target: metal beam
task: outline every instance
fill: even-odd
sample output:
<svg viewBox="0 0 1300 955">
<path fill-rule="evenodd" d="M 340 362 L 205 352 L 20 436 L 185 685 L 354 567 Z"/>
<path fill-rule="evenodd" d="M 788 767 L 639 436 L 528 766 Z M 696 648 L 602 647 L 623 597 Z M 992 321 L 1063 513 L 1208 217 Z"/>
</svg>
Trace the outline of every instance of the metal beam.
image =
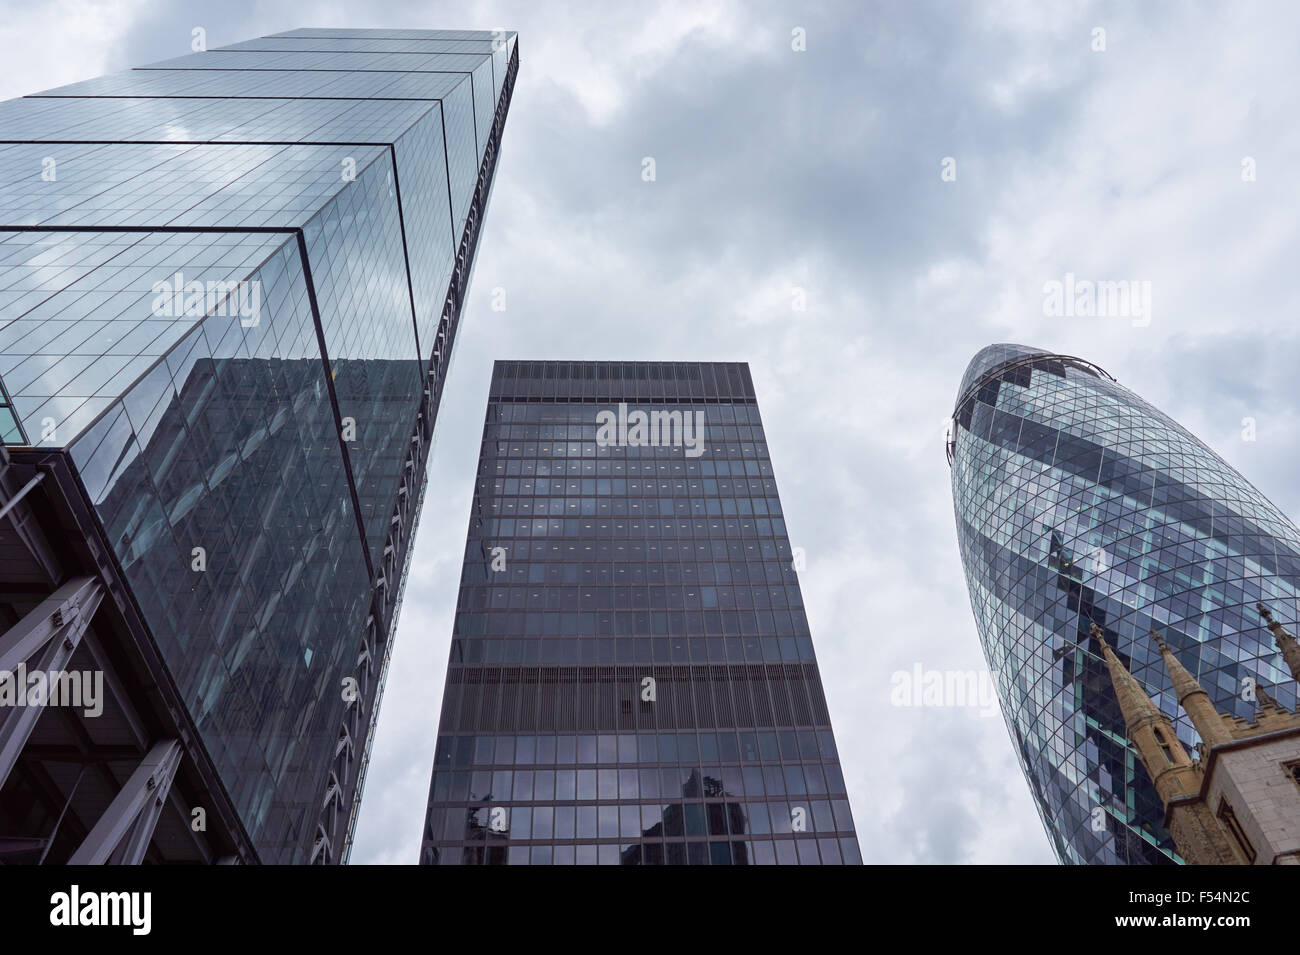
<svg viewBox="0 0 1300 955">
<path fill-rule="evenodd" d="M 32 500 L 27 500 L 26 495 L 35 485 L 35 478 L 17 493 L 10 492 L 10 458 L 6 451 L 0 470 L 0 495 L 5 495 L 8 521 L 17 537 L 40 568 L 50 585 L 66 576 L 61 569 L 61 564 L 32 511 Z M 47 472 L 42 468 L 39 472 L 43 477 Z"/>
<path fill-rule="evenodd" d="M 18 837 L 0 837 L 0 856 L 32 854 L 45 851 L 48 843 L 47 839 Z"/>
<path fill-rule="evenodd" d="M 137 751 L 147 749 L 151 735 L 145 727 L 134 706 L 116 671 L 101 647 L 101 633 L 91 632 L 83 641 L 82 650 L 90 656 L 96 670 L 102 672 L 106 698 L 121 701 L 120 712 L 121 718 L 125 721 L 137 746 Z"/>
<path fill-rule="evenodd" d="M 61 629 L 81 614 L 88 620 L 102 593 L 102 587 L 96 578 L 87 576 L 70 579 L 32 610 L 0 637 L 0 671 L 13 671 L 19 664 L 27 661 L 38 651 Z"/>
<path fill-rule="evenodd" d="M 10 629 L 0 640 L 0 680 L 18 681 L 12 671 L 31 657 L 32 653 L 40 652 L 40 658 L 33 670 L 52 675 L 63 670 L 76 650 L 104 592 L 95 578 L 79 578 L 67 583 Z M 16 706 L 6 715 L 0 717 L 0 787 L 7 780 L 45 707 L 43 702 Z"/>
<path fill-rule="evenodd" d="M 329 835 L 319 822 L 310 857 L 309 864 L 329 864 L 333 861 Z"/>
<path fill-rule="evenodd" d="M 0 519 L 6 515 L 38 484 L 45 478 L 44 473 L 38 473 L 13 495 L 9 499 L 0 509 Z"/>
<path fill-rule="evenodd" d="M 139 864 L 144 856 L 182 756 L 182 749 L 178 740 L 159 741 L 145 757 L 94 826 L 84 841 L 68 860 L 68 864 Z"/>
<path fill-rule="evenodd" d="M 130 745 L 95 744 L 89 749 L 79 745 L 49 743 L 45 744 L 31 743 L 23 749 L 24 760 L 48 763 L 65 763 L 79 765 L 88 765 L 112 762 L 133 762 L 139 758 L 141 747 Z"/>
</svg>

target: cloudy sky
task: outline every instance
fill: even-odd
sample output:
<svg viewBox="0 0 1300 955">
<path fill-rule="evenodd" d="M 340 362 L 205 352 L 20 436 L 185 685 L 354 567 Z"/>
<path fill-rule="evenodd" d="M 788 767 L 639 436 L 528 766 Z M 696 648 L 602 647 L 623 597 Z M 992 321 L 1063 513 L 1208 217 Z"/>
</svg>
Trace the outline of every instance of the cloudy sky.
<svg viewBox="0 0 1300 955">
<path fill-rule="evenodd" d="M 426 499 L 352 857 L 359 863 L 416 862 L 488 379 L 493 358 L 735 360 L 750 362 L 793 544 L 807 551 L 802 586 L 866 861 L 1046 863 L 1053 859 L 1000 716 L 959 708 L 906 709 L 890 705 L 894 671 L 984 669 L 957 551 L 943 434 L 964 365 L 983 344 L 1009 340 L 1088 357 L 1197 433 L 1293 517 L 1300 515 L 1295 316 L 1300 313 L 1295 206 L 1300 170 L 1300 9 L 1283 3 L 1154 4 L 578 3 L 104 2 L 0 3 L 0 97 L 16 96 L 189 52 L 191 28 L 204 26 L 210 47 L 299 26 L 518 29 L 521 66 L 466 317 L 439 423 Z M 1150 282 L 1151 321 L 1045 315 L 1044 284 L 1065 278 Z M 505 289 L 506 311 L 490 309 L 492 289 Z M 656 181 L 642 181 L 643 158 L 655 158 Z M 1242 440 L 1245 417 L 1256 419 L 1256 441 Z M 795 28 L 804 30 L 806 50 L 791 48 Z"/>
</svg>

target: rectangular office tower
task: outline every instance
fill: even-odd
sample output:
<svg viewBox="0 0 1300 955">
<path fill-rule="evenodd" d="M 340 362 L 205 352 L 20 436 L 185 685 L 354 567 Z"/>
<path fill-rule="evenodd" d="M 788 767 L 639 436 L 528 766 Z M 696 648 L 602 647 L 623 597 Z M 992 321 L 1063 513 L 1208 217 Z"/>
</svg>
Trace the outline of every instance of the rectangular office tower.
<svg viewBox="0 0 1300 955">
<path fill-rule="evenodd" d="M 796 574 L 799 559 L 790 546 L 747 364 L 732 363 L 584 362 L 497 362 L 494 370 L 469 529 L 421 856 L 424 864 L 837 864 L 861 861 Z"/>
<path fill-rule="evenodd" d="M 346 859 L 425 479 L 425 462 L 492 180 L 518 62 L 514 33 L 301 29 L 161 62 L 0 104 L 0 646 L 0 862 L 200 862 L 329 863 Z"/>
</svg>

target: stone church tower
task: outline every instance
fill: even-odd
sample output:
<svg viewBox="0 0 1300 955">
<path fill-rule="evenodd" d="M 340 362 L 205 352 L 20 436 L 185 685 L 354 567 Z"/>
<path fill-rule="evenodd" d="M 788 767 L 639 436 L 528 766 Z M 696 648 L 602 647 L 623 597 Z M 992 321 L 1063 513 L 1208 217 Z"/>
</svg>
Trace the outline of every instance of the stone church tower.
<svg viewBox="0 0 1300 955">
<path fill-rule="evenodd" d="M 1165 823 L 1181 855 L 1189 864 L 1300 864 L 1300 717 L 1279 705 L 1260 687 L 1256 688 L 1258 711 L 1253 723 L 1218 713 L 1205 691 L 1158 634 L 1152 631 L 1179 703 L 1201 737 L 1196 759 L 1190 757 L 1176 736 L 1169 718 L 1153 703 L 1106 642 L 1102 629 L 1094 623 L 1090 632 L 1099 642 L 1130 738 L 1165 807 Z M 1257 605 L 1295 679 L 1300 683 L 1300 643 L 1261 605 Z"/>
</svg>

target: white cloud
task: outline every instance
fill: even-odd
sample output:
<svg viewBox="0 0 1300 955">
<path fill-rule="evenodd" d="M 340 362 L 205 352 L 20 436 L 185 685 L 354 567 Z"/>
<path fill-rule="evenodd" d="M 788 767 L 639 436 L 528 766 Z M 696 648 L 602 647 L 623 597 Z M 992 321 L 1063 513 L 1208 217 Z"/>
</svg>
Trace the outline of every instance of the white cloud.
<svg viewBox="0 0 1300 955">
<path fill-rule="evenodd" d="M 0 79 L 0 99 L 7 99 L 91 78 L 122 67 L 116 65 L 124 35 L 151 5 L 150 0 L 95 0 L 88 2 L 73 0 L 55 0 L 51 3 L 27 4 L 10 2 L 3 5 L 0 17 L 0 48 L 5 54 L 5 70 Z"/>
<path fill-rule="evenodd" d="M 521 67 L 496 186 L 431 463 L 431 477 L 352 860 L 416 861 L 488 377 L 493 358 L 741 359 L 750 361 L 792 536 L 810 555 L 802 584 L 864 852 L 869 861 L 1047 862 L 1052 856 L 1002 720 L 888 706 L 888 675 L 911 664 L 968 669 L 983 665 L 956 546 L 942 432 L 965 363 L 985 343 L 1012 339 L 1090 358 L 1212 442 L 1280 504 L 1297 512 L 1293 346 L 1295 221 L 1291 170 L 1300 167 L 1293 9 L 1218 5 L 1176 15 L 1123 5 L 1011 4 L 977 12 L 841 4 L 808 15 L 775 5 L 717 1 L 700 5 L 454 4 L 384 8 L 266 2 L 209 27 L 223 42 L 296 25 L 506 26 L 520 32 Z M 16 10 L 0 34 L 9 96 L 102 73 L 129 40 L 136 64 L 177 54 L 177 26 L 155 36 L 132 28 L 152 7 L 71 4 Z M 1156 317 L 1147 329 L 1111 319 L 1048 319 L 1042 312 L 1042 283 L 1065 273 L 1153 281 Z M 1235 440 L 1241 416 L 1254 410 L 1261 420 L 1256 444 Z M 640 158 L 659 157 L 659 181 L 640 182 Z M 1107 53 L 1088 51 L 1091 26 L 1107 27 Z M 808 52 L 789 51 L 790 28 L 809 29 Z M 939 181 L 939 159 L 958 157 L 958 181 Z M 790 312 L 790 286 L 807 288 L 808 312 Z M 1257 157 L 1259 182 L 1241 183 L 1240 159 Z M 509 290 L 506 313 L 487 307 L 494 286 Z"/>
</svg>

